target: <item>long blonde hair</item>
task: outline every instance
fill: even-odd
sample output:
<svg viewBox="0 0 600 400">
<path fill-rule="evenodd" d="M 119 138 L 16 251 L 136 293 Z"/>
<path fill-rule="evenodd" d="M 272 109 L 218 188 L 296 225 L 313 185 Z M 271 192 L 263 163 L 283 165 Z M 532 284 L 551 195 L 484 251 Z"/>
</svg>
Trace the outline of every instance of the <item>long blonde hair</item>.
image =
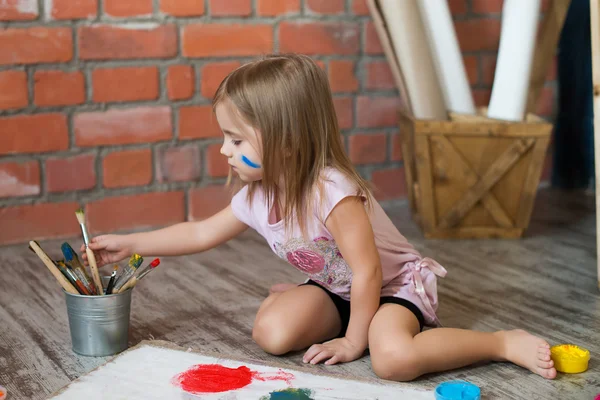
<svg viewBox="0 0 600 400">
<path fill-rule="evenodd" d="M 213 99 L 213 109 L 226 100 L 231 101 L 242 119 L 261 133 L 263 177 L 261 181 L 249 183 L 248 198 L 250 202 L 258 185 L 263 189 L 269 210 L 275 204 L 279 205 L 286 229 L 297 222 L 302 232 L 306 234 L 306 217 L 313 211 L 314 195 L 324 198 L 321 194 L 323 173 L 326 167 L 331 167 L 345 174 L 357 187 L 357 195 L 364 196 L 370 207 L 371 195 L 367 182 L 355 170 L 344 149 L 335 111 L 331 92 L 326 74 L 310 57 L 297 54 L 272 54 L 243 65 L 228 75 L 221 83 Z M 283 205 L 277 195 L 281 189 L 285 195 Z M 282 181 L 285 187 L 279 187 Z"/>
</svg>

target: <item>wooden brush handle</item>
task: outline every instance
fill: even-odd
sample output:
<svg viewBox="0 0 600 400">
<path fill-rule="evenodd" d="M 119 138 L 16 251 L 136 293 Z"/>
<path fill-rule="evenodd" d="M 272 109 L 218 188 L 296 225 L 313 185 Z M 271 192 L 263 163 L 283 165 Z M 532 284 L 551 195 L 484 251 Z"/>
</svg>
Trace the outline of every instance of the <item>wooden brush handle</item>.
<svg viewBox="0 0 600 400">
<path fill-rule="evenodd" d="M 47 255 L 37 244 L 35 241 L 30 241 L 29 244 L 34 251 L 54 276 L 62 287 L 66 291 L 72 294 L 80 294 L 78 290 L 71 284 L 59 270 L 51 259 Z"/>
<path fill-rule="evenodd" d="M 86 252 L 91 271 L 92 273 L 92 277 L 98 293 L 98 295 L 104 295 L 103 288 L 102 284 L 94 254 L 92 250 L 88 247 L 86 247 Z"/>
<path fill-rule="evenodd" d="M 132 288 L 136 285 L 138 280 L 137 277 L 133 277 L 124 285 L 119 289 L 117 293 L 121 293 L 125 291 L 130 288 Z"/>
</svg>

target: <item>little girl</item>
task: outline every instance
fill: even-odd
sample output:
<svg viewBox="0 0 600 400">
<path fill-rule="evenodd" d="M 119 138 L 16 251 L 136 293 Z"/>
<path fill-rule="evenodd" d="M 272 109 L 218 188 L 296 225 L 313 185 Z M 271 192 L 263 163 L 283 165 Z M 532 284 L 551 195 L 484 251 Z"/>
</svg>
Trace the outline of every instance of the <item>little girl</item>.
<svg viewBox="0 0 600 400">
<path fill-rule="evenodd" d="M 457 368 L 485 360 L 509 361 L 551 380 L 556 375 L 547 341 L 520 330 L 491 333 L 440 327 L 423 331 L 424 326 L 438 326 L 436 276 L 445 276 L 446 270 L 434 260 L 422 257 L 398 231 L 371 194 L 366 183 L 354 169 L 344 150 L 326 74 L 309 57 L 298 55 L 271 55 L 240 67 L 225 78 L 215 95 L 213 107 L 224 138 L 221 154 L 227 158 L 232 171 L 245 186 L 233 197 L 230 205 L 207 220 L 182 223 L 155 231 L 125 235 L 104 235 L 94 238 L 90 246 L 98 257 L 98 265 L 112 264 L 133 254 L 161 256 L 180 255 L 205 251 L 226 242 L 251 227 L 263 236 L 276 254 L 307 275 L 306 283 L 270 293 L 258 310 L 252 334 L 257 344 L 268 353 L 278 355 L 307 348 L 303 362 L 332 364 L 357 360 L 368 347 L 374 372 L 381 378 L 402 381 L 412 380 L 423 374 Z"/>
</svg>

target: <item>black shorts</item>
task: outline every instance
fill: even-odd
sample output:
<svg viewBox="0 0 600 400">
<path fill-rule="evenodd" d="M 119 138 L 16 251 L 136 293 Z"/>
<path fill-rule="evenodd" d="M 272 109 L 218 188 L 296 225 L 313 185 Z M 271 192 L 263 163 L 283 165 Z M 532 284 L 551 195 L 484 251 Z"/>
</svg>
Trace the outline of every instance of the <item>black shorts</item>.
<svg viewBox="0 0 600 400">
<path fill-rule="evenodd" d="M 338 337 L 344 337 L 349 324 L 351 307 L 349 302 L 338 295 L 333 293 L 315 281 L 309 280 L 309 281 L 300 285 L 310 285 L 318 287 L 325 291 L 331 299 L 337 309 L 341 319 L 341 330 Z M 408 300 L 390 296 L 382 296 L 380 299 L 380 305 L 387 304 L 397 304 L 406 308 L 412 312 L 419 321 L 420 331 L 422 331 L 424 326 L 424 318 L 423 314 L 417 306 Z"/>
</svg>

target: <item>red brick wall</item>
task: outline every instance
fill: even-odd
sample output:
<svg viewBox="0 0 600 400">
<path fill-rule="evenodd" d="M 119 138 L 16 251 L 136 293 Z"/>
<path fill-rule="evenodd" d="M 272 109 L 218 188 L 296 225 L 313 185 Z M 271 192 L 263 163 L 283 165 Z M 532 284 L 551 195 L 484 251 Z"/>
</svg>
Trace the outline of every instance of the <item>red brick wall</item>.
<svg viewBox="0 0 600 400">
<path fill-rule="evenodd" d="M 208 216 L 228 201 L 221 188 L 228 169 L 219 152 L 220 134 L 211 115 L 210 99 L 221 79 L 232 69 L 262 52 L 292 51 L 313 55 L 327 71 L 335 97 L 335 105 L 351 158 L 366 177 L 383 189 L 377 194 L 381 201 L 405 197 L 404 179 L 395 112 L 400 102 L 364 0 L 7 0 L 0 2 L 0 244 L 79 234 L 73 210 L 84 204 L 92 233 L 148 228 Z M 477 105 L 488 104 L 500 29 L 501 0 L 449 0 Z M 546 117 L 552 114 L 555 69 L 551 71 L 538 112 Z"/>
</svg>

